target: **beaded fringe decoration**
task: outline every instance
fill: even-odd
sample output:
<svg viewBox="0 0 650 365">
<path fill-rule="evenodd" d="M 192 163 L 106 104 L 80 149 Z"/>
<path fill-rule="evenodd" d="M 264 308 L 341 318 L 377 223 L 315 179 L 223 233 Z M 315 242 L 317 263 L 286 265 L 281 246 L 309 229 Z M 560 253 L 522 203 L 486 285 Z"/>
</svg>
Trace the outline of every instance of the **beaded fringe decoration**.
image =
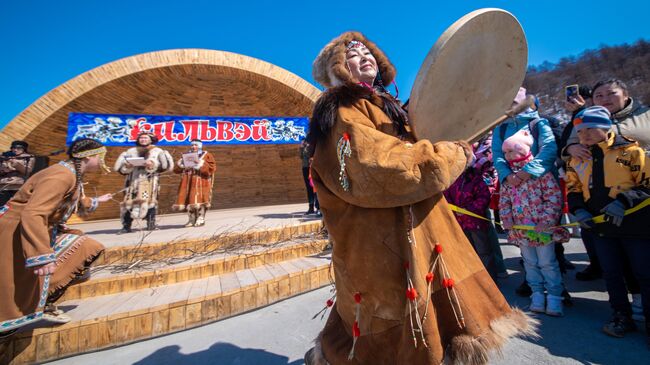
<svg viewBox="0 0 650 365">
<path fill-rule="evenodd" d="M 339 176 L 339 181 L 344 191 L 349 191 L 350 186 L 347 174 L 345 170 L 346 165 L 345 158 L 351 156 L 350 138 L 348 133 L 343 133 L 343 136 L 338 140 L 337 147 L 337 155 L 340 167 Z"/>
<path fill-rule="evenodd" d="M 407 287 L 406 294 L 408 307 L 409 317 L 412 332 L 412 336 L 414 343 L 414 345 L 417 349 L 417 337 L 416 332 L 419 332 L 421 337 L 422 342 L 425 347 L 428 347 L 424 334 L 422 323 L 418 310 L 417 299 L 418 295 L 417 291 L 414 286 L 410 274 L 410 265 L 408 261 L 404 263 L 405 268 L 407 281 Z M 415 317 L 415 324 L 417 328 L 414 327 L 414 322 L 413 317 Z"/>
<path fill-rule="evenodd" d="M 407 286 L 406 294 L 407 298 L 407 302 L 414 346 L 417 347 L 417 337 L 416 332 L 419 332 L 424 346 L 428 347 L 425 338 L 422 324 L 426 320 L 428 313 L 428 307 L 431 300 L 433 282 L 436 277 L 435 270 L 439 267 L 442 274 L 442 280 L 441 284 L 446 291 L 457 323 L 461 329 L 465 327 L 465 321 L 457 294 L 454 287 L 454 281 L 448 270 L 442 254 L 443 250 L 441 244 L 435 243 L 434 250 L 437 255 L 425 276 L 425 280 L 427 284 L 427 290 L 424 315 L 420 318 L 418 311 L 417 299 L 418 295 L 411 278 L 410 267 L 409 261 L 405 262 Z M 408 217 L 408 227 L 407 238 L 409 243 L 412 247 L 416 247 L 417 242 L 413 233 L 414 221 L 414 216 L 412 206 L 409 206 Z M 415 322 L 412 318 L 415 317 Z"/>
<path fill-rule="evenodd" d="M 465 320 L 455 288 L 455 283 L 449 272 L 446 264 L 442 255 L 443 249 L 442 245 L 436 243 L 433 250 L 438 253 L 425 277 L 427 284 L 427 299 L 423 321 L 425 320 L 428 313 L 428 306 L 431 296 L 433 281 L 435 277 L 434 271 L 439 268 L 442 274 L 442 286 L 446 291 L 450 303 L 457 323 L 460 329 L 465 328 Z"/>
</svg>

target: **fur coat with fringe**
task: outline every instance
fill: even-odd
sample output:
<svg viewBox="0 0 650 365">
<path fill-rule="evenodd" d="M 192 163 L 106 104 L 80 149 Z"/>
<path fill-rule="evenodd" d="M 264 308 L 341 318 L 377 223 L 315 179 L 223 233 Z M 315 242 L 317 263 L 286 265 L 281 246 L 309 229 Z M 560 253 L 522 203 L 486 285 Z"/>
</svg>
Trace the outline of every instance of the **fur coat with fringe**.
<svg viewBox="0 0 650 365">
<path fill-rule="evenodd" d="M 176 202 L 171 209 L 178 211 L 195 210 L 201 208 L 210 208 L 211 206 L 213 183 L 214 174 L 216 169 L 216 161 L 211 153 L 204 151 L 200 156 L 200 160 L 196 166 L 191 168 L 186 168 L 183 164 L 183 158 L 179 159 L 173 170 L 176 174 L 181 174 L 181 179 Z"/>
<path fill-rule="evenodd" d="M 76 177 L 73 166 L 61 162 L 31 176 L 13 198 L 4 207 L 0 207 L 0 295 L 0 331 L 18 328 L 40 319 L 47 298 L 52 295 L 59 296 L 75 277 L 105 249 L 103 245 L 79 231 L 68 229 L 64 224 L 70 212 L 65 212 L 62 203 L 66 197 L 72 195 L 74 200 L 81 194 L 79 201 L 79 213 L 91 213 L 97 206 L 97 200 L 84 197 L 81 189 L 74 191 Z M 34 274 L 34 268 L 54 261 L 58 265 L 54 274 L 40 277 Z"/>
<path fill-rule="evenodd" d="M 317 102 L 313 113 L 311 128 L 319 128 L 319 133 L 314 133 L 315 150 L 312 171 L 326 225 L 333 243 L 332 259 L 336 290 L 336 298 L 325 326 L 308 358 L 312 364 L 439 364 L 447 357 L 452 363 L 485 364 L 492 349 L 497 351 L 507 338 L 519 334 L 534 334 L 534 324 L 524 313 L 509 306 L 464 235 L 442 194 L 466 168 L 472 149 L 464 142 L 441 142 L 417 141 L 409 134 L 398 136 L 381 97 L 361 87 L 347 84 L 326 90 Z"/>
<path fill-rule="evenodd" d="M 141 218 L 145 218 L 149 209 L 158 207 L 158 197 L 160 186 L 160 174 L 172 171 L 174 166 L 173 160 L 169 152 L 153 145 L 146 147 L 133 147 L 121 153 L 114 165 L 114 170 L 122 175 L 126 175 L 125 185 L 126 189 L 122 203 L 120 205 L 120 216 L 122 219 L 127 211 L 130 212 L 131 217 L 135 219 Z M 141 157 L 152 163 L 150 168 L 142 166 L 127 166 L 127 159 Z"/>
</svg>

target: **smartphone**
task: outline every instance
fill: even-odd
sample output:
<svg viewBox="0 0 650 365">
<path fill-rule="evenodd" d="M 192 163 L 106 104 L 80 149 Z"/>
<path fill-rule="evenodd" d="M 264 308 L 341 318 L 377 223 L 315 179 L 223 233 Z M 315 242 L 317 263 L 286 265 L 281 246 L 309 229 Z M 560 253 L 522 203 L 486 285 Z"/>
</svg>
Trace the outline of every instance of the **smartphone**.
<svg viewBox="0 0 650 365">
<path fill-rule="evenodd" d="M 566 100 L 569 101 L 571 101 L 571 99 L 576 97 L 579 93 L 579 85 L 575 84 L 574 85 L 570 85 L 566 86 L 565 91 Z"/>
</svg>

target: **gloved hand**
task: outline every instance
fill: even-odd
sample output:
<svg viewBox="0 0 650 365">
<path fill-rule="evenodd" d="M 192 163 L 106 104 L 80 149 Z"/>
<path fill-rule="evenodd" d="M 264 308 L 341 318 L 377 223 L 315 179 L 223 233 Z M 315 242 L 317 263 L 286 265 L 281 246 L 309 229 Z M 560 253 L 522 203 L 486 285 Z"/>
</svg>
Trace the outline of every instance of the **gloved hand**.
<svg viewBox="0 0 650 365">
<path fill-rule="evenodd" d="M 625 207 L 623 203 L 618 200 L 614 200 L 603 208 L 601 212 L 605 214 L 605 221 L 620 227 L 623 221 L 625 213 Z"/>
<path fill-rule="evenodd" d="M 575 213 L 576 220 L 579 222 L 581 227 L 587 229 L 591 229 L 593 228 L 595 224 L 592 219 L 593 219 L 593 215 L 586 210 L 584 209 L 578 209 Z"/>
</svg>

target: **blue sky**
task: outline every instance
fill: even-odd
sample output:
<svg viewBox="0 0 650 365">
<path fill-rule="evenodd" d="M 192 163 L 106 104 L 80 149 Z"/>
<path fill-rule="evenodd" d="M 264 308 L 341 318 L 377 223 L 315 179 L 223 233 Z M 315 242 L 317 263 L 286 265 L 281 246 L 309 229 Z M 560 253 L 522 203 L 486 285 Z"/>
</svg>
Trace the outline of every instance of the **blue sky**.
<svg viewBox="0 0 650 365">
<path fill-rule="evenodd" d="M 345 30 L 361 30 L 385 51 L 398 70 L 397 81 L 402 99 L 406 98 L 422 61 L 435 41 L 449 25 L 468 12 L 485 7 L 498 7 L 512 12 L 523 25 L 529 45 L 529 64 L 537 65 L 546 60 L 554 62 L 565 56 L 576 55 L 584 50 L 600 46 L 634 42 L 641 38 L 650 39 L 648 20 L 650 2 L 641 0 L 611 1 L 405 1 L 396 2 L 382 1 L 221 1 L 186 0 L 182 1 L 118 0 L 109 1 L 87 0 L 65 1 L 17 0 L 1 2 L 0 7 L 0 86 L 0 128 L 43 94 L 79 74 L 106 63 L 128 56 L 156 50 L 180 48 L 203 48 L 230 51 L 262 59 L 291 71 L 311 82 L 311 63 L 324 44 Z"/>
</svg>

